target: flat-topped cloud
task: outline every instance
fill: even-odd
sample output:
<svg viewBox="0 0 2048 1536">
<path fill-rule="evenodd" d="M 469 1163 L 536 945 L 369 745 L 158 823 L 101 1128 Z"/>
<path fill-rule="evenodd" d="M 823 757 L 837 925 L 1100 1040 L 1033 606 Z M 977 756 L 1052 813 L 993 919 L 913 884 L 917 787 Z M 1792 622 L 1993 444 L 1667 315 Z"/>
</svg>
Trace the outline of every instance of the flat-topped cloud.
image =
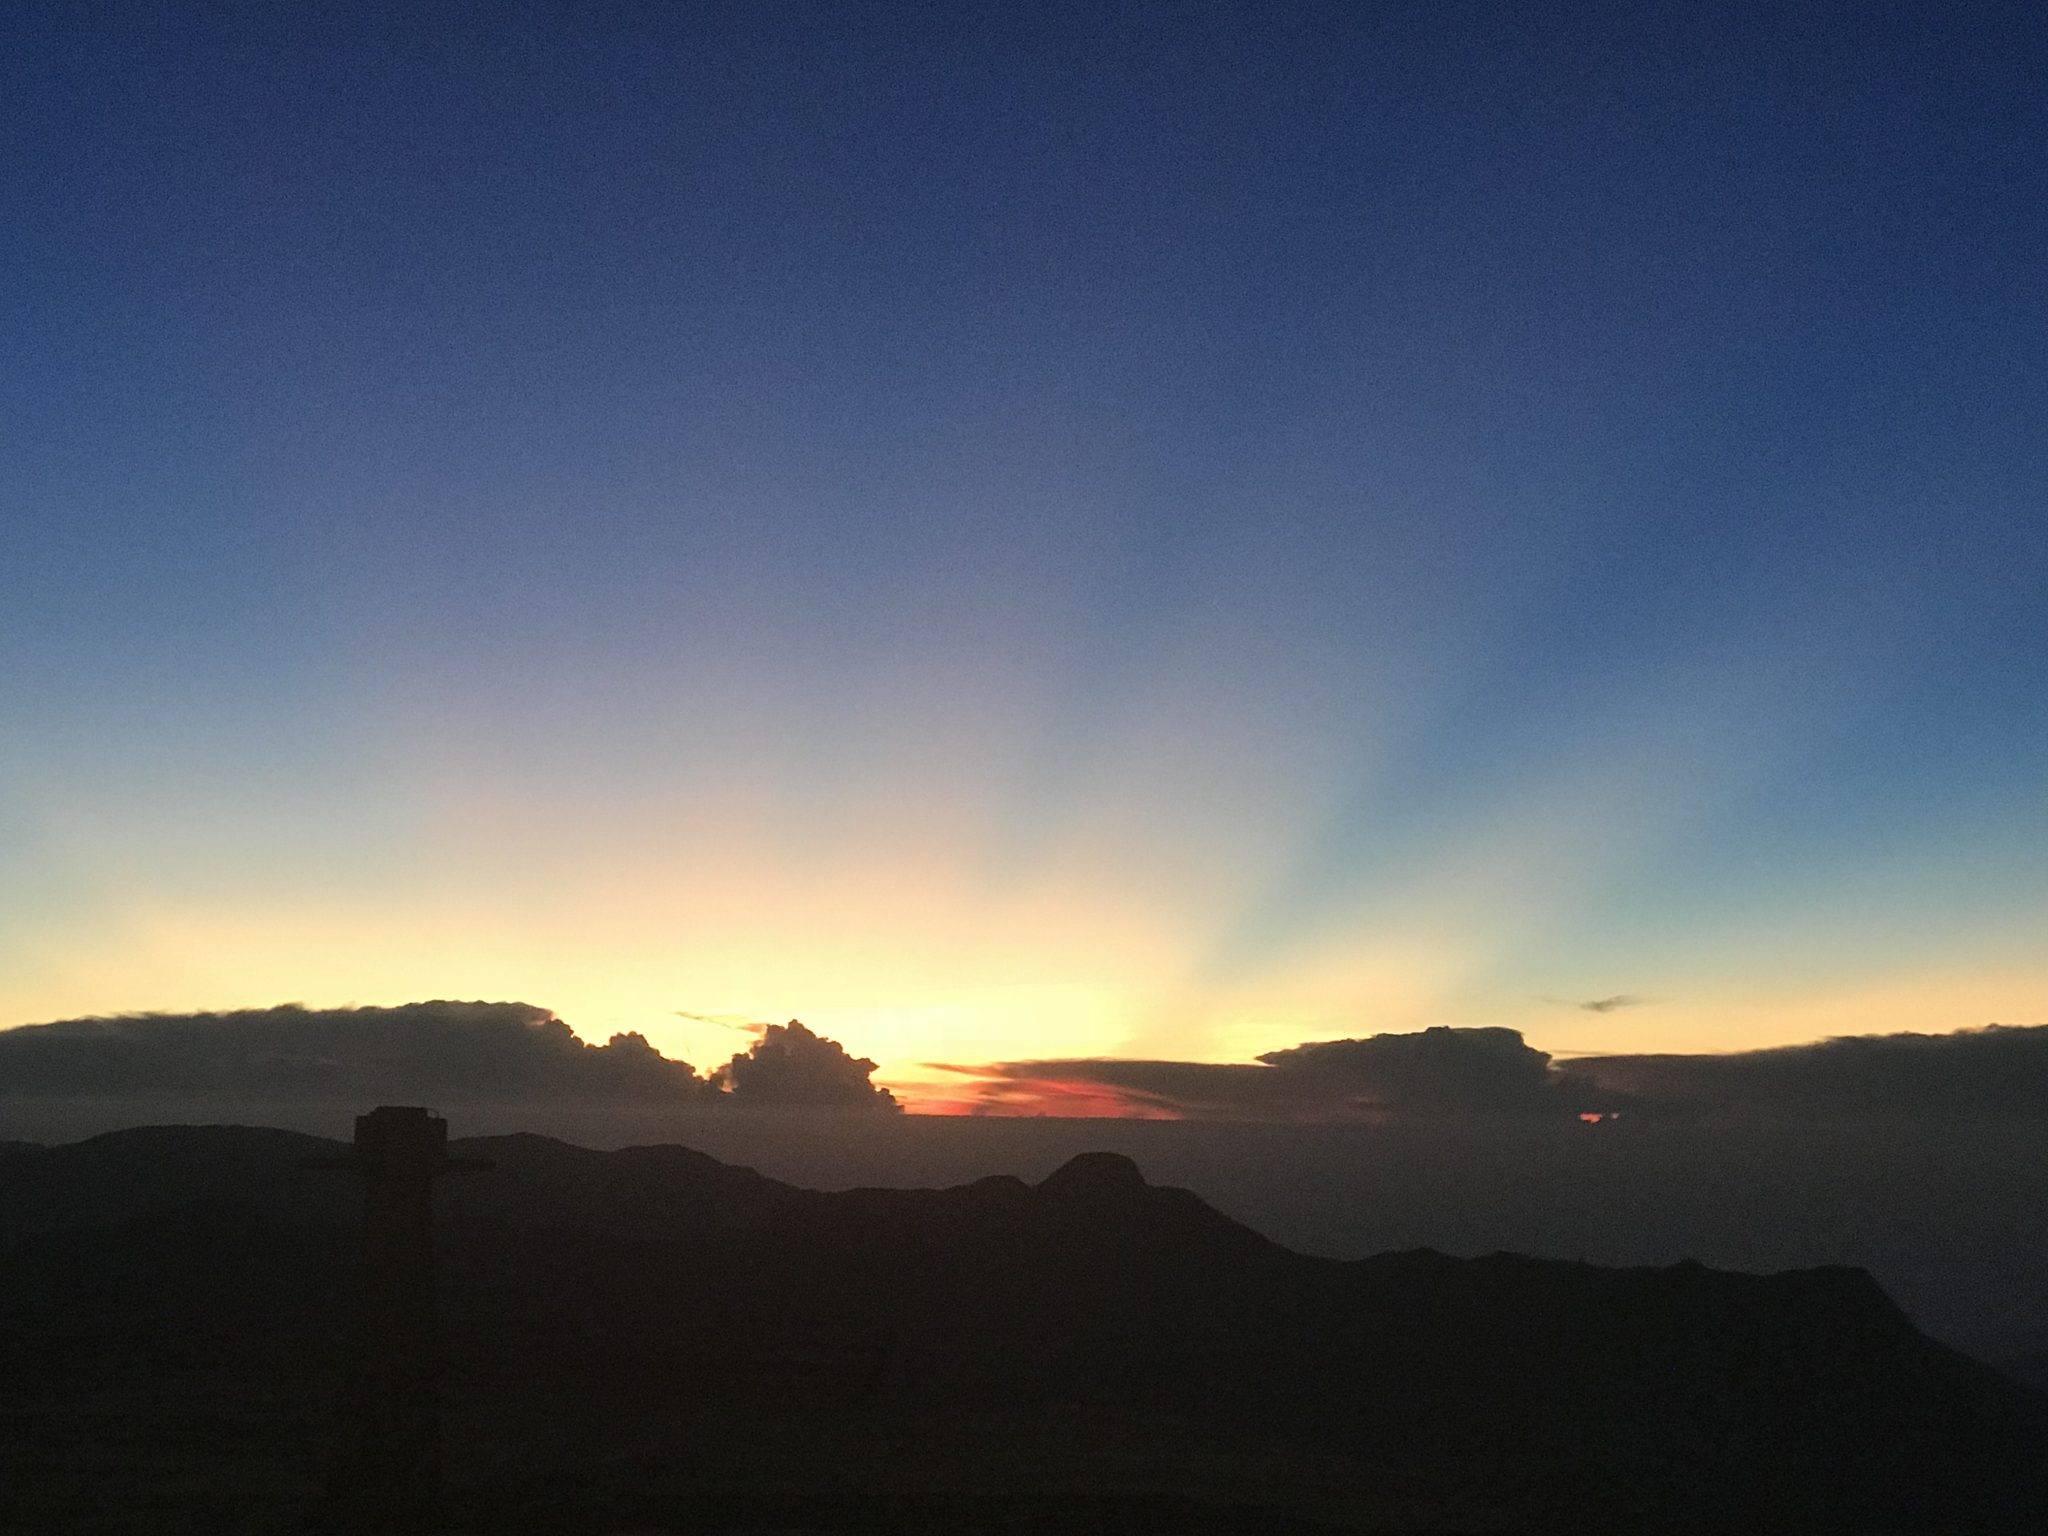
<svg viewBox="0 0 2048 1536">
<path fill-rule="evenodd" d="M 1913 1033 L 1836 1037 L 1801 1045 L 1722 1054 L 1623 1054 L 1577 1058 L 1563 1065 L 1569 1077 L 1617 1097 L 1672 1111 L 1816 1116 L 2048 1116 L 2048 1025 L 2010 1026 L 1994 1025 L 1941 1034 Z"/>
<path fill-rule="evenodd" d="M 1841 1037 L 1799 1046 L 1722 1054 L 1621 1054 L 1556 1061 L 1508 1028 L 1443 1028 L 1305 1043 L 1237 1064 L 1118 1058 L 1059 1058 L 952 1067 L 969 1079 L 968 1100 L 984 1113 L 1055 1113 L 1084 1095 L 1105 1096 L 1132 1114 L 1193 1118 L 1334 1122 L 1390 1118 L 1512 1118 L 1631 1114 L 1641 1117 L 1893 1117 L 2048 1116 L 2048 1026 L 1990 1026 L 1950 1033 Z"/>
<path fill-rule="evenodd" d="M 989 1112 L 1050 1111 L 1081 1087 L 1110 1091 L 1138 1113 L 1169 1113 L 1186 1117 L 1321 1120 L 1375 1118 L 1389 1113 L 1530 1114 L 1564 1110 L 1549 1055 L 1530 1046 L 1512 1029 L 1435 1027 L 1420 1032 L 1308 1043 L 1263 1054 L 1250 1063 L 1204 1063 L 1164 1060 L 1074 1058 L 1010 1062 L 958 1070 L 978 1079 L 977 1094 Z"/>
</svg>

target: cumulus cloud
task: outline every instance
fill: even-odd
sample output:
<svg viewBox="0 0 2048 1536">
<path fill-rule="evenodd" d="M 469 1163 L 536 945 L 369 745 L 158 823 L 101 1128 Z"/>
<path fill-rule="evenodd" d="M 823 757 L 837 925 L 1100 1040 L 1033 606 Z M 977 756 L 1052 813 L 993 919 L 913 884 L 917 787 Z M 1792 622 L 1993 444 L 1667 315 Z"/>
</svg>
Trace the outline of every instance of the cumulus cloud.
<svg viewBox="0 0 2048 1536">
<path fill-rule="evenodd" d="M 711 1073 L 710 1084 L 722 1098 L 739 1105 L 771 1107 L 797 1106 L 863 1109 L 893 1112 L 901 1108 L 890 1092 L 870 1082 L 877 1065 L 872 1059 L 852 1057 L 839 1043 L 817 1035 L 797 1020 L 763 1027 L 754 1045 Z"/>
<path fill-rule="evenodd" d="M 1557 1062 L 1508 1028 L 1436 1028 L 1414 1033 L 1306 1043 L 1236 1064 L 1132 1059 L 1051 1059 L 954 1068 L 972 1080 L 961 1102 L 973 1112 L 1000 1114 L 1120 1114 L 1190 1118 L 1332 1122 L 1397 1118 L 1601 1118 L 1620 1111 L 1635 1117 L 1915 1118 L 1931 1121 L 2004 1115 L 2048 1118 L 2048 1026 L 1992 1027 L 1951 1033 L 1844 1037 L 1794 1047 L 1713 1055 L 1612 1055 Z"/>
</svg>

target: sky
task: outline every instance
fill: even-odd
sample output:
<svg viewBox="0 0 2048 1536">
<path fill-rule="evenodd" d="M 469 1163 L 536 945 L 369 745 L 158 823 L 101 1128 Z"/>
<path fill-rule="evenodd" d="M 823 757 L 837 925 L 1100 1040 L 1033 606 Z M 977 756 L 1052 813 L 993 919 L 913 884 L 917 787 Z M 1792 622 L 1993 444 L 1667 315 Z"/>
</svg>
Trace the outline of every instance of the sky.
<svg viewBox="0 0 2048 1536">
<path fill-rule="evenodd" d="M 497 998 L 549 1008 L 592 1043 L 626 1030 L 708 1070 L 746 1044 L 733 1025 L 797 1017 L 866 1059 L 911 1107 L 948 1091 L 932 1065 L 1113 1057 L 1235 1063 L 1309 1042 L 1449 1025 L 1511 1028 L 1548 1054 L 1738 1051 L 1850 1034 L 2048 1021 L 2048 298 L 2048 27 L 2025 5 L 671 5 L 83 7 L 21 3 L 0 27 L 0 1026 L 115 1013 Z"/>
</svg>

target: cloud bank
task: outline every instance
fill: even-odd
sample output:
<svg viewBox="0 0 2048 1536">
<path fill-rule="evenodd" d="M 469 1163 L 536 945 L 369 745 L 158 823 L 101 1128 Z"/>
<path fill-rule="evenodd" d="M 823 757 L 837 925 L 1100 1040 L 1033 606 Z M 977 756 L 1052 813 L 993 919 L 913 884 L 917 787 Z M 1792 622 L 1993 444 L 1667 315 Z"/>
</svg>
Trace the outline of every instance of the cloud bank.
<svg viewBox="0 0 2048 1536">
<path fill-rule="evenodd" d="M 1107 1093 L 1135 1112 L 1204 1119 L 1343 1120 L 1380 1118 L 1390 1114 L 1542 1114 L 1564 1110 L 1549 1054 L 1530 1047 L 1514 1029 L 1435 1027 L 1416 1033 L 1310 1043 L 1266 1053 L 1250 1063 L 1230 1064 L 1124 1059 L 1072 1059 L 1014 1062 L 958 1069 L 977 1079 L 979 1106 L 989 1113 L 1059 1113 L 1064 1100 Z"/>
<path fill-rule="evenodd" d="M 73 1019 L 0 1031 L 0 1097 L 139 1099 L 215 1098 L 262 1102 L 395 1102 L 532 1101 L 643 1105 L 821 1105 L 895 1110 L 894 1098 L 868 1081 L 876 1066 L 796 1023 L 767 1027 L 753 1046 L 705 1079 L 687 1062 L 665 1057 L 639 1033 L 619 1033 L 602 1046 L 587 1044 L 549 1010 L 518 1002 L 429 1001 L 390 1007 L 311 1009 L 298 1005 L 220 1013 L 158 1014 Z"/>
<path fill-rule="evenodd" d="M 1061 1115 L 1079 1101 L 1092 1112 L 1202 1119 L 1328 1122 L 1416 1119 L 1575 1118 L 1626 1113 L 1639 1118 L 2048 1118 L 2048 1026 L 1990 1026 L 1951 1033 L 1842 1037 L 1800 1046 L 1716 1055 L 1611 1055 L 1558 1062 L 1509 1029 L 1437 1027 L 1414 1033 L 1306 1043 L 1238 1064 L 1125 1059 L 1050 1059 L 950 1068 L 971 1079 L 962 1102 L 974 1113 Z"/>
<path fill-rule="evenodd" d="M 1305 1043 L 1239 1063 L 1113 1058 L 1042 1059 L 947 1068 L 962 1078 L 961 1092 L 925 1106 L 970 1113 L 1327 1123 L 1391 1120 L 1524 1120 L 1622 1114 L 1635 1119 L 1906 1119 L 1926 1122 L 2017 1117 L 2048 1121 L 2048 1026 L 1989 1026 L 1950 1033 L 1839 1037 L 1798 1046 L 1724 1054 L 1615 1054 L 1557 1061 L 1509 1028 L 1443 1028 Z M 795 1021 L 757 1027 L 754 1043 L 705 1076 L 631 1032 L 588 1045 L 550 1011 L 524 1003 L 435 1001 L 392 1007 L 311 1009 L 295 1005 L 236 1012 L 82 1018 L 0 1031 L 0 1099 L 233 1100 L 249 1103 L 482 1102 L 900 1112 L 901 1104 L 872 1080 L 877 1065 Z"/>
<path fill-rule="evenodd" d="M 1907 1033 L 1832 1038 L 1803 1045 L 1718 1055 L 1649 1054 L 1584 1057 L 1567 1063 L 1569 1076 L 1611 1095 L 1665 1110 L 1789 1114 L 1804 1116 L 2048 1116 L 2048 1026 L 1992 1026 L 1943 1034 Z"/>
</svg>

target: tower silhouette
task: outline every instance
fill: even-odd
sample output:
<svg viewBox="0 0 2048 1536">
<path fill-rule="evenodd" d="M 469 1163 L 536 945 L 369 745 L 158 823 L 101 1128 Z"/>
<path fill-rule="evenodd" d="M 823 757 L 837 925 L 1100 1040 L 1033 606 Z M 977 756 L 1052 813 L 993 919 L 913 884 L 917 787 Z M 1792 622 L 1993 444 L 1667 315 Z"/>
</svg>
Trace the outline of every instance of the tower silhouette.
<svg viewBox="0 0 2048 1536">
<path fill-rule="evenodd" d="M 442 1454 L 438 1401 L 439 1349 L 435 1317 L 431 1238 L 432 1182 L 441 1172 L 489 1169 L 488 1161 L 448 1157 L 446 1121 L 421 1107 L 383 1106 L 357 1118 L 352 1152 L 346 1157 L 307 1159 L 306 1167 L 355 1172 L 364 1182 L 365 1202 L 356 1354 L 337 1450 L 317 1528 L 338 1534 L 419 1532 L 436 1528 L 442 1515 Z"/>
</svg>

